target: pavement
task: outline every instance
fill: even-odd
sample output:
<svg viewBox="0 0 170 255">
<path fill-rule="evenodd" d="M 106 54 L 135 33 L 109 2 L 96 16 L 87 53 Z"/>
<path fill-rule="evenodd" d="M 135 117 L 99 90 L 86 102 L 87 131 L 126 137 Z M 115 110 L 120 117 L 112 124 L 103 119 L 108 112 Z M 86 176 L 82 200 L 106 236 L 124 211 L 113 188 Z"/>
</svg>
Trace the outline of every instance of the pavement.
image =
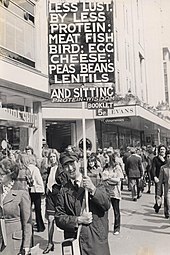
<svg viewBox="0 0 170 255">
<path fill-rule="evenodd" d="M 131 193 L 127 189 L 127 185 L 122 192 L 122 199 L 120 204 L 121 212 L 121 230 L 119 235 L 113 235 L 113 221 L 114 217 L 112 207 L 109 211 L 109 243 L 111 255 L 170 255 L 170 220 L 165 218 L 163 212 L 163 207 L 157 215 L 153 209 L 154 201 L 154 186 L 152 186 L 151 194 L 147 194 L 145 190 L 144 191 L 141 198 L 137 200 L 137 202 L 132 201 L 131 197 Z M 38 248 L 35 253 L 35 255 L 40 255 L 45 248 L 47 244 L 47 223 L 45 232 L 34 232 L 35 240 L 34 244 L 38 246 Z M 62 255 L 61 250 L 61 242 L 63 239 L 63 231 L 55 227 L 54 239 L 55 251 L 47 253 L 50 255 Z"/>
</svg>

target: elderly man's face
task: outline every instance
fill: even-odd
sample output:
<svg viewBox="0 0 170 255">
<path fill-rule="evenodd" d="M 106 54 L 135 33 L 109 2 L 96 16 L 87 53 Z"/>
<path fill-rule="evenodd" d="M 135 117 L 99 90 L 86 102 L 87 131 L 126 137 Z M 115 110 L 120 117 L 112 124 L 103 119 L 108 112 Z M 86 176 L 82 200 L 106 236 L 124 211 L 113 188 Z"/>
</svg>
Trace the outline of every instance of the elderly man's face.
<svg viewBox="0 0 170 255">
<path fill-rule="evenodd" d="M 64 169 L 68 172 L 69 177 L 74 180 L 80 175 L 80 172 L 79 167 L 80 167 L 78 162 L 76 161 L 72 162 L 69 162 L 64 165 Z"/>
<path fill-rule="evenodd" d="M 160 150 L 159 155 L 164 156 L 165 156 L 166 151 L 165 147 L 161 147 Z"/>
</svg>

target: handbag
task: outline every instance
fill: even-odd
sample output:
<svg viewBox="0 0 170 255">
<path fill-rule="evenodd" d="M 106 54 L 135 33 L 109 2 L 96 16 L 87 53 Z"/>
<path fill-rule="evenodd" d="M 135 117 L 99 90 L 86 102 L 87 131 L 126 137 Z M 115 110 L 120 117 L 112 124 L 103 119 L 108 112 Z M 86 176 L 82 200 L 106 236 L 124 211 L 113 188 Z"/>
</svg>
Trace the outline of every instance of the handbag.
<svg viewBox="0 0 170 255">
<path fill-rule="evenodd" d="M 142 177 L 139 181 L 139 187 L 142 192 L 144 191 L 145 183 L 145 181 Z"/>
</svg>

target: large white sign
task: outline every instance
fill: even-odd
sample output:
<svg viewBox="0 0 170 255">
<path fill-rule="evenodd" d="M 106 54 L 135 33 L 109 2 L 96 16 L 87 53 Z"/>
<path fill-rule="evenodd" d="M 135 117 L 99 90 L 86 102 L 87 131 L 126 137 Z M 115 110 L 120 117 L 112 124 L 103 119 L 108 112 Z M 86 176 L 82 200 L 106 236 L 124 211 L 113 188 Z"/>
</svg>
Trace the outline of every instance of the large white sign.
<svg viewBox="0 0 170 255">
<path fill-rule="evenodd" d="M 74 2 L 70 3 L 66 2 L 60 2 L 56 0 L 49 0 L 49 36 L 48 40 L 49 58 L 49 79 L 50 85 L 55 84 L 101 83 L 114 82 L 114 48 L 113 25 L 113 5 L 112 1 L 105 2 Z"/>
</svg>

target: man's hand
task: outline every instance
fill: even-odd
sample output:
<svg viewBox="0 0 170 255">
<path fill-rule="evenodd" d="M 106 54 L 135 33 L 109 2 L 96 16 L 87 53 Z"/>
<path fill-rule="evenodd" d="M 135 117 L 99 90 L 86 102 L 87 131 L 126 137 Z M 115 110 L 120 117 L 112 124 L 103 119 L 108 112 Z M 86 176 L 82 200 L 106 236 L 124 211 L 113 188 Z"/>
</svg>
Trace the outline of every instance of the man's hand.
<svg viewBox="0 0 170 255">
<path fill-rule="evenodd" d="M 109 176 L 108 171 L 103 171 L 102 174 L 102 180 L 108 180 L 109 178 Z"/>
<path fill-rule="evenodd" d="M 90 193 L 93 194 L 95 193 L 96 188 L 89 176 L 83 176 L 83 184 L 84 188 L 87 188 Z"/>
<path fill-rule="evenodd" d="M 154 180 L 156 184 L 157 182 L 158 184 L 159 180 L 155 175 Z"/>
<path fill-rule="evenodd" d="M 92 216 L 92 212 L 83 212 L 82 215 L 81 214 L 78 218 L 78 224 L 83 224 L 87 225 L 91 223 L 93 218 Z"/>
</svg>

